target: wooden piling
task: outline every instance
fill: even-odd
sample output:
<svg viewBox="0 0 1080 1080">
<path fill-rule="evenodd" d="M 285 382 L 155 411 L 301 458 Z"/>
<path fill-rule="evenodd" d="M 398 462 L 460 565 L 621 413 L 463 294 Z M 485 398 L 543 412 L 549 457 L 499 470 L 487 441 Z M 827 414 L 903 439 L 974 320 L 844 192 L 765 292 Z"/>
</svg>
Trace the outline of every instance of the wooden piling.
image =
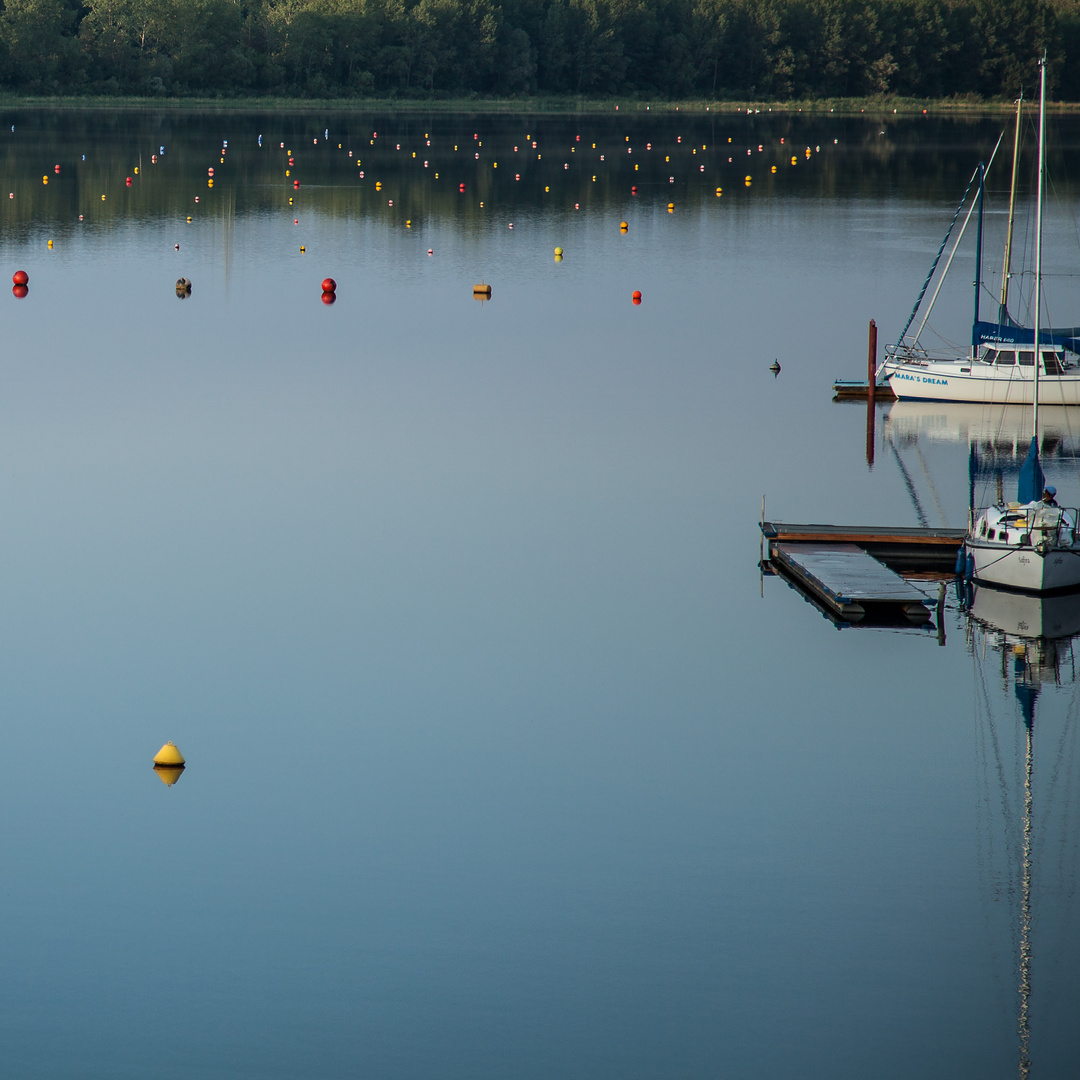
<svg viewBox="0 0 1080 1080">
<path fill-rule="evenodd" d="M 871 319 L 869 323 L 868 362 L 868 400 L 870 408 L 874 408 L 877 377 L 877 367 L 876 363 L 877 353 L 877 330 L 876 321 Z"/>
</svg>

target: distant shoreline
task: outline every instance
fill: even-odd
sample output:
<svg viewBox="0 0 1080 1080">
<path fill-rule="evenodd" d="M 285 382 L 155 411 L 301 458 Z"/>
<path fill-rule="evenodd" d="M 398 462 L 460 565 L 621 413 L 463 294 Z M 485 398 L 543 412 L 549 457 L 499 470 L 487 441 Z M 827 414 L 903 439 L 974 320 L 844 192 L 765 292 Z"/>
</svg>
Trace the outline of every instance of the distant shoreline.
<svg viewBox="0 0 1080 1080">
<path fill-rule="evenodd" d="M 1012 113 L 1016 103 L 1002 100 L 955 99 L 929 100 L 880 98 L 779 102 L 741 101 L 662 101 L 560 97 L 513 98 L 461 98 L 433 99 L 370 97 L 315 99 L 276 97 L 235 97 L 36 96 L 0 95 L 0 108 L 41 109 L 92 109 L 239 112 L 287 112 L 303 113 L 391 111 L 406 113 L 450 113 L 562 115 L 661 114 L 724 115 L 771 114 L 781 115 L 892 116 L 931 115 L 970 116 Z M 1080 112 L 1080 102 L 1047 102 L 1047 112 L 1063 114 Z"/>
</svg>

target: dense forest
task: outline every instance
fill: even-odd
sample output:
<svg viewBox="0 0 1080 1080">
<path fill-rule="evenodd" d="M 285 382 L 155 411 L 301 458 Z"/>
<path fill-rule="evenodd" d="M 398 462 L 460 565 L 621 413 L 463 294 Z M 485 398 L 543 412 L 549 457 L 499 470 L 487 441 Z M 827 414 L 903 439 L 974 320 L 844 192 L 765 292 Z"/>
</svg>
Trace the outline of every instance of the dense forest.
<svg viewBox="0 0 1080 1080">
<path fill-rule="evenodd" d="M 876 96 L 1013 98 L 1021 85 L 1033 86 L 1036 56 L 1047 50 L 1054 93 L 1059 99 L 1080 100 L 1080 0 L 581 0 L 202 0 L 5 0 L 0 21 L 0 87 L 26 94 L 250 95 L 443 97 L 557 94 L 722 100 L 771 100 Z"/>
</svg>

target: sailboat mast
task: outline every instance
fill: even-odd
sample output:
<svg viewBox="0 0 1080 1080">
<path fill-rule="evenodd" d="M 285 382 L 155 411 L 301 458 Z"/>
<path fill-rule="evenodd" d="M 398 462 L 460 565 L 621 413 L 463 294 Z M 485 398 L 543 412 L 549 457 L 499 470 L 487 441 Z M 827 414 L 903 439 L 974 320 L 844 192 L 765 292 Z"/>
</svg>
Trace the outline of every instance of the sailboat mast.
<svg viewBox="0 0 1080 1080">
<path fill-rule="evenodd" d="M 1039 349 L 1039 327 L 1041 292 L 1041 249 L 1044 177 L 1044 160 L 1046 60 L 1045 53 L 1040 62 L 1040 100 L 1038 146 L 1038 168 L 1035 251 L 1034 324 L 1034 360 L 1033 415 L 1033 439 L 1038 447 L 1038 417 L 1039 371 L 1041 360 Z"/>
<path fill-rule="evenodd" d="M 979 209 L 976 249 L 974 292 L 974 312 L 972 338 L 972 360 L 976 359 L 978 350 L 979 338 L 981 277 L 981 266 L 983 231 L 985 180 L 985 166 L 981 161 L 978 168 L 979 172 L 978 203 Z"/>
<path fill-rule="evenodd" d="M 1017 110 L 1010 192 L 1007 234 L 1004 254 L 998 323 L 1004 323 L 1008 317 L 1007 312 L 1008 289 L 1011 272 L 1011 252 L 1015 213 L 1015 202 L 1018 168 L 1023 95 L 1022 90 L 1017 103 Z"/>
</svg>

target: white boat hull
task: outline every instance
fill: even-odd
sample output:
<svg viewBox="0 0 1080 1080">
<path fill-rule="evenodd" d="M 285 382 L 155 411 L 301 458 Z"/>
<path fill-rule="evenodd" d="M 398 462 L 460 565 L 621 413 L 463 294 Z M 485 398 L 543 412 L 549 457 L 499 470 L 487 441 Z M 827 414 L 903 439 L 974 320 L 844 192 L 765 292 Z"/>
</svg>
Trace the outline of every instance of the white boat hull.
<svg viewBox="0 0 1080 1080">
<path fill-rule="evenodd" d="M 943 363 L 939 366 L 932 362 L 926 366 L 886 364 L 883 374 L 898 399 L 967 402 L 1001 405 L 1032 405 L 1035 378 L 1017 376 L 1009 378 L 961 371 L 960 364 Z M 1062 375 L 1039 375 L 1039 405 L 1080 406 L 1080 372 Z"/>
<path fill-rule="evenodd" d="M 1018 547 L 968 538 L 967 549 L 974 560 L 974 581 L 978 583 L 1036 593 L 1070 590 L 1080 588 L 1080 545 L 1066 548 L 1053 548 L 1044 555 L 1040 555 L 1033 547 Z"/>
</svg>

